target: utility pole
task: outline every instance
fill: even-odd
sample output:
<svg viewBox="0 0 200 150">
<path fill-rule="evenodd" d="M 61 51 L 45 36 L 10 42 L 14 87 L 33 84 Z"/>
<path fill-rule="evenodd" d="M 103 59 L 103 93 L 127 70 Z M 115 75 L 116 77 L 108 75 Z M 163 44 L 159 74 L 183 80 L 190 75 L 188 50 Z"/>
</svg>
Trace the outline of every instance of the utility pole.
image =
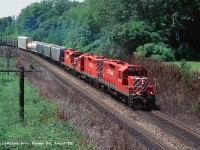
<svg viewBox="0 0 200 150">
<path fill-rule="evenodd" d="M 10 50 L 7 50 L 6 56 L 7 62 L 7 70 L 8 70 L 10 65 L 9 66 L 10 63 L 10 59 L 11 55 L 10 52 L 11 54 Z M 7 75 L 9 75 L 9 70 L 7 73 Z"/>
<path fill-rule="evenodd" d="M 20 107 L 19 116 L 21 120 L 24 120 L 24 71 L 25 73 L 24 67 L 20 67 L 20 71 L 19 69 L 20 73 L 20 89 L 19 94 L 20 96 L 19 101 Z"/>
<path fill-rule="evenodd" d="M 21 122 L 25 121 L 24 120 L 24 76 L 25 72 L 39 72 L 41 71 L 33 70 L 25 70 L 24 67 L 20 67 L 20 69 L 18 70 L 0 70 L 0 72 L 16 72 L 14 73 L 18 72 L 20 73 L 20 77 L 19 88 L 20 86 L 19 95 L 19 107 L 20 105 L 19 113 L 19 117 Z"/>
</svg>

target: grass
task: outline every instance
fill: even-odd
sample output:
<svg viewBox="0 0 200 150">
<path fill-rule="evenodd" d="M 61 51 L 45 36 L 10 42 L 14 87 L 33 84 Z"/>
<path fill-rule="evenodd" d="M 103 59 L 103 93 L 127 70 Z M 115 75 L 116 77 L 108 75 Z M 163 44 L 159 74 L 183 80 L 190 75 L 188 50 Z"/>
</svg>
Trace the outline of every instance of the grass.
<svg viewBox="0 0 200 150">
<path fill-rule="evenodd" d="M 200 62 L 190 61 L 186 61 L 186 63 L 190 66 L 192 70 L 197 71 L 195 70 L 200 71 Z M 172 63 L 180 67 L 180 66 L 182 62 L 183 61 L 172 61 L 174 62 L 170 62 L 168 63 Z"/>
<path fill-rule="evenodd" d="M 25 81 L 25 118 L 24 122 L 20 122 L 19 115 L 19 77 L 13 73 L 9 76 L 6 75 L 6 73 L 0 73 L 0 136 L 0 149 L 63 149 L 88 149 L 85 139 L 81 132 L 70 124 L 70 123 L 59 118 L 59 110 L 57 106 L 53 103 L 41 97 L 34 86 Z"/>
</svg>

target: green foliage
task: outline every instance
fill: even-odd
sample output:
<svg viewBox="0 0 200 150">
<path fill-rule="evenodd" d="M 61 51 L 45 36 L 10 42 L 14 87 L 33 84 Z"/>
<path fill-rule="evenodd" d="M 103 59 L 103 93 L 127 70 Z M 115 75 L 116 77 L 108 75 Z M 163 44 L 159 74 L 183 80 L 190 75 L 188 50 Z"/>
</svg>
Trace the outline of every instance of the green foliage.
<svg viewBox="0 0 200 150">
<path fill-rule="evenodd" d="M 12 37 L 14 35 L 15 31 L 14 24 L 15 26 L 14 18 L 12 17 L 3 17 L 5 18 L 0 18 L 0 38 L 2 38 L 6 36 L 8 36 Z"/>
<path fill-rule="evenodd" d="M 0 21 L 0 32 L 4 32 L 5 31 L 7 27 L 11 25 L 13 21 L 13 18 L 11 17 L 3 17 L 5 18 L 1 18 Z"/>
<path fill-rule="evenodd" d="M 124 51 L 118 44 L 108 37 L 104 36 L 100 36 L 102 37 L 98 40 L 96 40 L 90 44 L 83 48 L 85 49 L 82 49 L 86 52 L 90 51 L 91 52 L 98 55 L 102 55 L 108 58 L 123 58 L 125 56 L 125 52 Z"/>
<path fill-rule="evenodd" d="M 186 74 L 190 73 L 191 66 L 190 68 L 190 66 L 185 59 L 183 59 L 180 64 L 180 68 L 182 73 Z"/>
<path fill-rule="evenodd" d="M 25 83 L 25 120 L 22 124 L 19 120 L 19 115 L 18 117 L 19 109 L 19 102 L 18 98 L 19 92 L 19 77 L 14 75 L 10 76 L 4 75 L 0 75 L 0 117 L 0 149 L 87 149 L 86 143 L 82 134 L 70 124 L 58 119 L 56 114 L 60 112 L 57 107 L 54 103 L 51 103 L 40 96 L 36 90 L 35 87 L 26 82 Z M 65 142 L 73 142 L 72 145 L 69 145 Z M 64 143 L 64 145 L 60 145 L 57 143 Z M 22 144 L 21 142 L 25 143 L 27 144 Z"/>
<path fill-rule="evenodd" d="M 170 46 L 174 50 L 175 48 L 175 58 L 179 60 L 184 58 L 189 60 L 194 59 L 199 60 L 200 56 L 199 51 L 200 36 L 198 32 L 200 28 L 199 24 L 200 20 L 200 5 L 198 0 L 185 1 L 177 0 L 170 0 L 166 2 L 165 0 L 150 0 L 152 1 L 140 0 L 135 1 L 129 0 L 86 0 L 82 3 L 69 1 L 70 0 L 44 0 L 39 3 L 34 3 L 23 9 L 19 16 L 15 19 L 11 17 L 0 19 L 0 37 L 20 35 L 30 36 L 34 40 L 42 41 L 74 48 L 80 49 L 81 51 L 96 52 L 100 55 L 106 51 L 106 54 L 110 54 L 115 57 L 119 57 L 122 55 L 130 55 L 135 51 L 137 47 L 150 43 L 163 43 Z M 167 54 L 161 54 L 153 53 L 152 56 L 157 59 L 168 60 L 172 60 L 172 55 L 164 57 L 170 53 L 165 48 L 164 52 L 158 52 Z M 181 45 L 188 45 L 187 49 Z"/>
<path fill-rule="evenodd" d="M 137 49 L 138 52 L 145 52 L 145 57 L 151 57 L 158 60 L 169 61 L 174 59 L 174 54 L 172 50 L 168 46 L 163 43 L 149 43 L 142 46 L 139 46 Z"/>
<path fill-rule="evenodd" d="M 183 59 L 180 64 L 180 69 L 184 76 L 183 76 L 182 80 L 187 84 L 191 83 L 192 79 L 196 78 L 195 77 L 195 73 L 194 75 L 191 71 L 191 67 L 187 61 Z"/>
<path fill-rule="evenodd" d="M 141 21 L 130 21 L 130 22 L 122 24 L 117 24 L 112 27 L 112 29 L 107 28 L 109 29 L 106 30 L 111 30 L 111 35 L 115 42 L 121 46 L 126 50 L 126 52 L 130 54 L 134 50 L 139 46 L 145 43 L 147 43 L 151 41 L 151 30 L 152 30 L 150 26 L 148 26 L 145 22 Z"/>
</svg>

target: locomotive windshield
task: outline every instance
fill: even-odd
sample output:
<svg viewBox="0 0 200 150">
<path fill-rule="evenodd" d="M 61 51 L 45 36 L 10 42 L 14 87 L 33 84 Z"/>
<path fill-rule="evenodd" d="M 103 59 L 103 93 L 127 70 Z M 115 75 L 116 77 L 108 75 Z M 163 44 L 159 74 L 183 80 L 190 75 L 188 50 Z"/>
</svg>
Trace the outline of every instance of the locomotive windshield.
<svg viewBox="0 0 200 150">
<path fill-rule="evenodd" d="M 129 71 L 128 76 L 144 76 L 142 72 L 140 71 Z"/>
<path fill-rule="evenodd" d="M 80 54 L 75 52 L 73 55 L 73 57 L 77 58 L 77 56 L 78 58 Z"/>
</svg>

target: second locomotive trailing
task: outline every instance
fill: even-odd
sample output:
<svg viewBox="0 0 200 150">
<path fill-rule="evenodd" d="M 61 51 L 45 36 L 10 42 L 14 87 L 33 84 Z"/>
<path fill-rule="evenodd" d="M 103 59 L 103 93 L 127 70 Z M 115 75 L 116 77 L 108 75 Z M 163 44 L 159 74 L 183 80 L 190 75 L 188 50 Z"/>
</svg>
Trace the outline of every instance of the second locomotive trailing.
<svg viewBox="0 0 200 150">
<path fill-rule="evenodd" d="M 69 48 L 62 47 L 57 45 L 49 44 L 37 41 L 33 41 L 28 37 L 24 37 L 20 36 L 18 39 L 18 47 L 21 49 L 34 52 L 58 64 L 63 68 L 67 69 L 76 76 L 83 78 L 88 82 L 98 88 L 115 96 L 122 101 L 127 104 L 131 107 L 135 109 L 150 109 L 155 108 L 155 79 L 151 78 L 147 76 L 147 70 L 143 66 L 139 65 L 133 65 L 119 60 L 113 59 L 108 59 L 102 56 L 97 56 L 92 54 L 88 54 L 80 52 L 80 51 Z"/>
</svg>

